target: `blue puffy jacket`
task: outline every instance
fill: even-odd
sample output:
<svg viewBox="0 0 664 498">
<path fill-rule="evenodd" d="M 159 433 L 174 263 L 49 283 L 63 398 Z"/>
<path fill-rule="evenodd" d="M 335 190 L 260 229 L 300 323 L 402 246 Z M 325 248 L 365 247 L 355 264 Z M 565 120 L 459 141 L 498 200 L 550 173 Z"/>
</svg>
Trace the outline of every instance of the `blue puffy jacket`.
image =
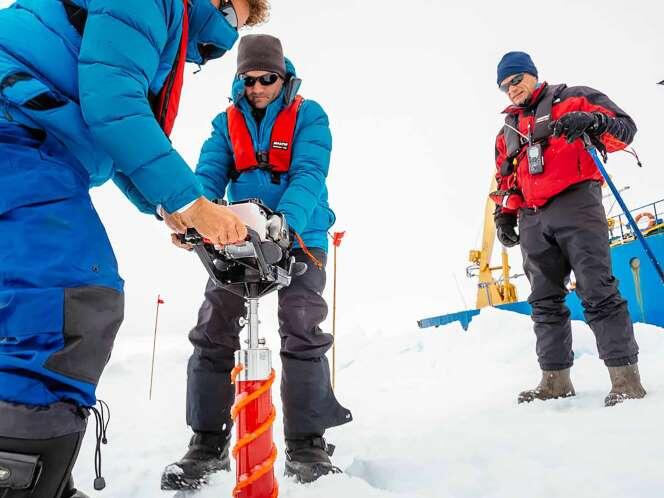
<svg viewBox="0 0 664 498">
<path fill-rule="evenodd" d="M 327 115 L 316 101 L 305 99 L 299 110 L 294 135 L 291 164 L 288 173 L 281 174 L 280 185 L 273 184 L 269 171 L 256 169 L 242 173 L 237 180 L 230 180 L 234 167 L 233 151 L 230 139 L 226 111 L 219 114 L 213 121 L 213 131 L 211 137 L 203 145 L 196 173 L 208 198 L 213 199 L 227 197 L 230 202 L 251 198 L 260 198 L 269 208 L 285 214 L 287 221 L 292 228 L 301 235 L 306 246 L 327 250 L 327 233 L 335 220 L 335 215 L 329 207 L 326 180 L 328 172 L 332 142 Z M 265 115 L 258 126 L 251 112 L 251 107 L 244 95 L 244 83 L 236 78 L 232 87 L 233 102 L 241 110 L 252 138 L 252 142 L 259 152 L 268 150 L 272 128 L 279 113 L 285 106 L 285 90 L 266 108 Z M 288 73 L 295 77 L 295 69 L 288 59 L 286 63 Z"/>
<path fill-rule="evenodd" d="M 156 205 L 161 204 L 167 211 L 174 212 L 200 196 L 202 189 L 194 174 L 164 134 L 154 116 L 147 98 L 148 93 L 158 94 L 171 70 L 180 43 L 184 0 L 75 0 L 76 4 L 86 9 L 88 14 L 83 38 L 69 22 L 62 4 L 59 0 L 20 0 L 8 8 L 0 10 L 0 122 L 5 130 L 10 123 L 45 131 L 46 139 L 43 148 L 68 163 L 76 161 L 88 171 L 91 185 L 99 185 L 111 178 L 142 211 L 153 213 Z M 199 26 L 206 21 L 199 19 L 209 14 L 210 0 L 192 0 L 190 12 L 190 45 L 196 46 Z M 45 109 L 29 104 L 38 95 L 58 104 Z M 237 33 L 229 28 L 222 45 L 229 49 L 237 39 Z"/>
</svg>

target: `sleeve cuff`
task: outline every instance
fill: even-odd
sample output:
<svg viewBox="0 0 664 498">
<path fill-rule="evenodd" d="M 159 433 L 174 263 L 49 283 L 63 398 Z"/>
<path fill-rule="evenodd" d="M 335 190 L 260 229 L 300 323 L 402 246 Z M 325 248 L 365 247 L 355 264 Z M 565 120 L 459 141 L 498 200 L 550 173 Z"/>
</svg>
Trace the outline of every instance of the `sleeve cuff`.
<svg viewBox="0 0 664 498">
<path fill-rule="evenodd" d="M 196 199 L 192 201 L 181 207 L 174 212 L 180 214 L 182 213 L 191 207 L 198 199 Z M 163 206 L 160 203 L 156 208 L 156 215 L 159 219 L 163 219 L 164 215 L 164 210 Z"/>
</svg>

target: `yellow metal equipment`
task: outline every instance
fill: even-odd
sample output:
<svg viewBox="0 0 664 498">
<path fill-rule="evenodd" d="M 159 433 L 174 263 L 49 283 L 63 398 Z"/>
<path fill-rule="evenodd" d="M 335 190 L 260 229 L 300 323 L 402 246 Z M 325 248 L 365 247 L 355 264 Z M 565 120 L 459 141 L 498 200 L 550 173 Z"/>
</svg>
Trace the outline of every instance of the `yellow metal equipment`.
<svg viewBox="0 0 664 498">
<path fill-rule="evenodd" d="M 487 199 L 485 209 L 483 233 L 481 250 L 471 250 L 469 254 L 469 261 L 474 265 L 467 268 L 467 276 L 477 276 L 479 280 L 478 285 L 476 308 L 479 309 L 483 307 L 518 302 L 516 287 L 510 282 L 508 255 L 506 249 L 502 247 L 502 262 L 500 266 L 492 267 L 490 262 L 496 235 L 496 229 L 493 216 L 495 205 L 491 199 Z M 493 271 L 501 271 L 502 275 L 498 280 L 493 277 Z M 495 178 L 493 179 L 490 191 L 495 191 L 497 187 Z"/>
</svg>

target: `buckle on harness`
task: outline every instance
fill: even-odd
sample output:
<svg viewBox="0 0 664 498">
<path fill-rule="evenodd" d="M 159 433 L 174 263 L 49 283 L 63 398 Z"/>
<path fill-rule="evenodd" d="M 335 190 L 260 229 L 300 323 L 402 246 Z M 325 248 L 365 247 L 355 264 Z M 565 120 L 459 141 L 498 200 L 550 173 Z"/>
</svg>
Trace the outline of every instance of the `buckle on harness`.
<svg viewBox="0 0 664 498">
<path fill-rule="evenodd" d="M 256 152 L 256 158 L 257 164 L 253 167 L 248 169 L 258 169 L 266 171 L 270 173 L 271 179 L 271 183 L 278 185 L 280 184 L 281 174 L 280 172 L 273 171 L 272 165 L 269 162 L 269 156 L 268 152 L 262 151 L 264 152 Z M 230 181 L 237 181 L 240 175 L 244 171 L 240 171 L 235 168 L 233 168 L 229 175 Z"/>
<path fill-rule="evenodd" d="M 260 169 L 265 170 L 270 172 L 271 179 L 271 183 L 278 185 L 280 184 L 280 177 L 281 173 L 272 170 L 272 166 L 269 162 L 269 153 L 266 151 L 256 152 L 257 166 Z"/>
<path fill-rule="evenodd" d="M 266 169 L 270 167 L 269 162 L 269 157 L 268 152 L 264 151 L 260 152 L 256 152 L 256 158 L 258 165 L 258 167 L 262 169 Z"/>
</svg>

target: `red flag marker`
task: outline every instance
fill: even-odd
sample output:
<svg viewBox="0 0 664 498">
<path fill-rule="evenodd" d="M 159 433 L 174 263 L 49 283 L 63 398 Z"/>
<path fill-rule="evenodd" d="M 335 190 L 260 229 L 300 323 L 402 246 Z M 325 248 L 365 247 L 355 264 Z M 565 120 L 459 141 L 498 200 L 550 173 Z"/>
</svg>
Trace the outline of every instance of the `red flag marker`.
<svg viewBox="0 0 664 498">
<path fill-rule="evenodd" d="M 343 232 L 334 232 L 332 237 L 333 241 L 333 245 L 336 247 L 339 247 L 344 236 L 346 232 L 342 231 Z"/>
</svg>

